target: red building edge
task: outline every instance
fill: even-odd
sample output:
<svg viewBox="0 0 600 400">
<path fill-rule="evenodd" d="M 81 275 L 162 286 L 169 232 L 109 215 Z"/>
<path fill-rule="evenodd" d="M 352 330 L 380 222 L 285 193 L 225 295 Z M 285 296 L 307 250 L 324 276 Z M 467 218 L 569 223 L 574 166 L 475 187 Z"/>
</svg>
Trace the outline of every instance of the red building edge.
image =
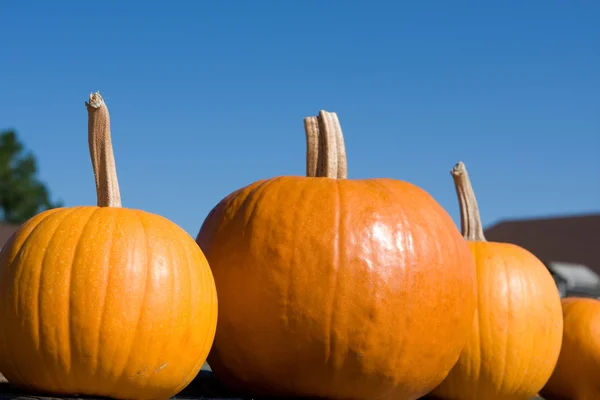
<svg viewBox="0 0 600 400">
<path fill-rule="evenodd" d="M 581 264 L 585 265 L 600 276 L 600 213 L 592 214 L 543 218 L 501 221 L 485 229 L 484 233 L 488 241 L 505 242 L 516 244 L 528 250 L 542 260 L 547 262 L 551 261 Z"/>
<path fill-rule="evenodd" d="M 507 220 L 500 221 L 484 230 L 487 241 L 504 242 L 515 244 L 526 249 L 538 257 L 550 270 L 558 284 L 565 283 L 570 280 L 568 289 L 561 295 L 593 297 L 600 297 L 600 285 L 597 280 L 600 276 L 600 213 L 572 215 L 539 218 Z M 585 266 L 592 272 L 582 273 Z M 574 273 L 569 274 L 570 265 Z M 554 264 L 558 268 L 551 268 Z"/>
</svg>

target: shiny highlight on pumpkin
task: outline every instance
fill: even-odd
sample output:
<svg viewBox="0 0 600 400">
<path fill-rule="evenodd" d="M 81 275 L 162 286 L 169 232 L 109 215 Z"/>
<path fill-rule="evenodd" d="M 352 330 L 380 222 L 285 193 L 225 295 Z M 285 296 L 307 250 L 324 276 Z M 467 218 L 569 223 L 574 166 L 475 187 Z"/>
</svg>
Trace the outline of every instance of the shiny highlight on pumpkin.
<svg viewBox="0 0 600 400">
<path fill-rule="evenodd" d="M 219 323 L 209 362 L 216 375 L 230 386 L 246 393 L 279 397 L 288 396 L 351 400 L 384 398 L 409 400 L 421 397 L 440 383 L 457 360 L 470 332 L 476 301 L 475 265 L 465 241 L 447 213 L 428 193 L 409 183 L 391 179 L 350 180 L 346 178 L 347 168 L 341 128 L 336 114 L 320 111 L 319 116 L 305 119 L 308 152 L 306 160 L 307 177 L 282 176 L 253 183 L 230 194 L 213 209 L 204 222 L 197 238 L 212 268 L 219 295 Z"/>
</svg>

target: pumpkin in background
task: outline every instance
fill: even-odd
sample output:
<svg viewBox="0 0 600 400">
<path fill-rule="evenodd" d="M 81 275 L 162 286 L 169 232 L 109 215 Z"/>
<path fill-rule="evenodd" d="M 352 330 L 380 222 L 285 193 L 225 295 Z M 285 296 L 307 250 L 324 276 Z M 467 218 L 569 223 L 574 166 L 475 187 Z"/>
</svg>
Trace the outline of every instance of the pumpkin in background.
<svg viewBox="0 0 600 400">
<path fill-rule="evenodd" d="M 217 204 L 204 221 L 197 239 L 211 266 L 219 295 L 219 318 L 215 340 L 208 362 L 217 376 L 236 390 L 257 395 L 315 397 L 333 399 L 373 399 L 386 397 L 407 400 L 418 398 L 439 384 L 457 360 L 470 332 L 476 299 L 474 262 L 466 243 L 448 214 L 427 192 L 409 183 L 391 179 L 346 180 L 346 156 L 342 134 L 336 114 L 321 111 L 319 116 L 305 119 L 307 138 L 307 176 L 281 176 L 253 183 L 232 193 Z"/>
<path fill-rule="evenodd" d="M 89 116 L 89 145 L 96 182 L 98 205 L 53 209 L 40 213 L 25 223 L 10 239 L 0 254 L 0 370 L 12 384 L 25 389 L 49 393 L 89 395 L 128 399 L 167 399 L 181 390 L 193 379 L 203 365 L 214 337 L 217 315 L 217 297 L 213 278 L 205 257 L 193 239 L 182 229 L 163 217 L 139 210 L 122 208 L 111 143 L 108 111 L 100 94 L 91 94 L 87 105 Z"/>
<path fill-rule="evenodd" d="M 562 306 L 564 322 L 562 348 L 554 371 L 546 386 L 542 389 L 541 394 L 549 399 L 592 400 L 600 399 L 600 301 L 588 298 L 569 297 L 562 300 Z"/>
<path fill-rule="evenodd" d="M 436 397 L 449 400 L 528 400 L 540 390 L 549 378 L 556 363 L 560 351 L 563 324 L 559 293 L 550 273 L 542 262 L 525 249 L 509 243 L 487 242 L 484 236 L 476 199 L 465 167 L 462 162 L 456 165 L 452 171 L 459 200 L 463 235 L 467 239 L 477 267 L 478 291 L 478 309 L 473 324 L 473 333 L 458 362 L 446 379 L 433 393 Z"/>
</svg>

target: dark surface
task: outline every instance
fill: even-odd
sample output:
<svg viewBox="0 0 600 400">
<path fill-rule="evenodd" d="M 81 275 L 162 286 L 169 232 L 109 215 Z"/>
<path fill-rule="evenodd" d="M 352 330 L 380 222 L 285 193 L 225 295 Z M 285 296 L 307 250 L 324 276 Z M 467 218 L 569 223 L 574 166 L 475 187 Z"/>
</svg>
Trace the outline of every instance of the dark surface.
<svg viewBox="0 0 600 400">
<path fill-rule="evenodd" d="M 191 399 L 220 400 L 252 400 L 248 398 L 235 397 L 224 388 L 210 371 L 201 371 L 194 381 L 185 389 L 172 399 Z M 39 394 L 26 393 L 10 385 L 0 373 L 0 400 L 80 400 L 103 400 L 99 398 L 87 397 L 59 397 L 46 396 Z M 427 396 L 421 400 L 435 400 L 435 397 Z M 536 399 L 543 400 L 541 397 L 534 397 L 532 400 Z"/>
<path fill-rule="evenodd" d="M 232 397 L 214 376 L 213 374 L 207 371 L 201 371 L 192 383 L 172 399 L 204 399 L 208 400 L 213 399 L 226 400 L 248 400 L 237 397 Z M 0 373 L 0 400 L 61 400 L 65 399 L 74 400 L 82 399 L 89 400 L 101 400 L 101 398 L 87 397 L 54 397 L 50 395 L 27 393 L 10 385 Z"/>
<path fill-rule="evenodd" d="M 426 396 L 420 399 L 421 400 L 441 400 L 437 398 L 432 396 Z M 544 398 L 538 395 L 531 398 L 531 400 L 544 400 Z M 480 399 L 483 400 L 487 400 L 485 399 Z"/>
</svg>

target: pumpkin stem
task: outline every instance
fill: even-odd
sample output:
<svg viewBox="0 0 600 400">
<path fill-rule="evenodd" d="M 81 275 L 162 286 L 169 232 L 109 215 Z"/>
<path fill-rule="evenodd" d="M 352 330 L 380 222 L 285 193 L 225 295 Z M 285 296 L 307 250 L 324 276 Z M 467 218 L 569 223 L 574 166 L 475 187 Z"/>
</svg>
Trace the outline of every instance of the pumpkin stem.
<svg viewBox="0 0 600 400">
<path fill-rule="evenodd" d="M 91 159 L 96 183 L 97 203 L 98 207 L 122 207 L 121 200 L 110 133 L 110 119 L 108 110 L 104 101 L 99 92 L 90 93 L 89 102 L 85 103 L 88 113 L 88 140 Z"/>
<path fill-rule="evenodd" d="M 306 174 L 309 177 L 325 177 L 341 179 L 347 179 L 347 161 L 344 140 L 339 120 L 335 112 L 329 112 L 321 110 L 318 116 L 305 118 L 304 123 L 307 143 Z"/>
<path fill-rule="evenodd" d="M 306 158 L 306 177 L 317 177 L 319 149 L 319 130 L 317 117 L 308 117 L 304 119 L 304 123 L 306 138 L 307 149 Z"/>
<path fill-rule="evenodd" d="M 453 168 L 451 172 L 454 181 L 459 203 L 462 229 L 462 233 L 464 238 L 469 241 L 486 241 L 483 230 L 480 214 L 476 197 L 465 166 L 463 162 L 458 162 Z"/>
</svg>

